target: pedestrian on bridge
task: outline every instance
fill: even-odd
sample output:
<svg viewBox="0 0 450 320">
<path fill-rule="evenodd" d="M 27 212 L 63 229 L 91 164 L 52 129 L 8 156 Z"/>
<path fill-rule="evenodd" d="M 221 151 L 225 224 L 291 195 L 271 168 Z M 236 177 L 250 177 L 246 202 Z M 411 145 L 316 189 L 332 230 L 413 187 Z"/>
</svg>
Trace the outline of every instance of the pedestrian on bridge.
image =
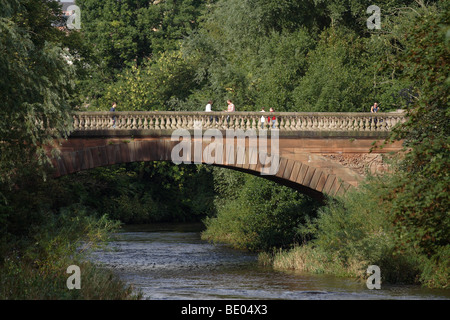
<svg viewBox="0 0 450 320">
<path fill-rule="evenodd" d="M 263 116 L 265 115 L 261 116 L 260 123 L 261 121 L 261 129 L 264 129 L 265 120 L 265 116 Z M 264 107 L 262 107 L 261 112 L 265 112 Z"/>
<path fill-rule="evenodd" d="M 272 116 L 268 116 L 268 122 L 270 127 L 270 123 L 272 122 L 272 128 L 275 129 L 276 117 L 274 116 L 270 117 Z M 270 112 L 274 112 L 274 109 L 272 108 L 270 108 Z"/>
<path fill-rule="evenodd" d="M 110 107 L 110 112 L 115 112 L 116 110 L 117 103 L 115 102 L 113 102 L 112 105 L 111 109 Z M 112 118 L 113 122 L 113 128 L 117 127 L 116 126 L 116 117 L 115 114 Z"/>
<path fill-rule="evenodd" d="M 232 102 L 231 100 L 227 100 L 228 107 L 226 111 L 227 112 L 235 112 L 235 106 Z M 230 118 L 230 116 L 227 116 L 227 122 L 229 122 Z"/>
</svg>

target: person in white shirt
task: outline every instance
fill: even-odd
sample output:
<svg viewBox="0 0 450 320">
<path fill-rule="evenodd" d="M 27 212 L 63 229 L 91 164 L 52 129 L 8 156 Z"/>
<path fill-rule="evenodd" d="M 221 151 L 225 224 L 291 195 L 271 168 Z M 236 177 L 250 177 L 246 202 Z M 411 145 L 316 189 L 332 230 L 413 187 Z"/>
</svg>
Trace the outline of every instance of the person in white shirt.
<svg viewBox="0 0 450 320">
<path fill-rule="evenodd" d="M 205 108 L 205 112 L 211 112 L 212 110 L 212 103 L 213 103 L 210 99 L 210 102 L 209 100 Z"/>
<path fill-rule="evenodd" d="M 205 108 L 205 112 L 212 112 L 212 107 L 213 101 L 210 100 L 210 102 L 209 100 Z M 210 116 L 210 121 L 212 124 L 213 118 L 213 116 Z M 218 117 L 216 115 L 216 122 L 218 121 Z"/>
<path fill-rule="evenodd" d="M 265 116 L 263 116 L 265 115 L 261 116 L 261 121 L 260 119 L 261 125 L 261 129 L 264 129 L 265 120 Z M 263 106 L 261 112 L 265 112 L 264 108 Z"/>
</svg>

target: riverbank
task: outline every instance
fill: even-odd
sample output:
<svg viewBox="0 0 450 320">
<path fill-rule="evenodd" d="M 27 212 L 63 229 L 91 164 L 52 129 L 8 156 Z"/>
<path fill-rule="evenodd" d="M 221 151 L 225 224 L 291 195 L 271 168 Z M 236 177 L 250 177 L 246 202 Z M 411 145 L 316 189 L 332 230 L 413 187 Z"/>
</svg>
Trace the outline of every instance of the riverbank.
<svg viewBox="0 0 450 320">
<path fill-rule="evenodd" d="M 80 261 L 72 262 L 80 268 L 80 288 L 69 289 L 67 285 L 68 278 L 72 275 L 67 273 L 67 269 L 61 268 L 50 270 L 38 267 L 32 264 L 22 261 L 10 261 L 0 268 L 0 300 L 139 300 L 141 296 L 133 287 L 121 281 L 114 272 L 89 261 Z"/>
<path fill-rule="evenodd" d="M 409 227 L 395 212 L 394 202 L 389 198 L 398 180 L 395 175 L 386 175 L 378 177 L 372 177 L 360 185 L 358 189 L 347 193 L 345 197 L 328 199 L 326 205 L 311 210 L 311 206 L 302 205 L 306 200 L 296 198 L 292 191 L 287 192 L 284 198 L 274 196 L 281 188 L 265 183 L 258 182 L 247 187 L 245 183 L 240 183 L 242 192 L 237 199 L 221 200 L 217 202 L 218 210 L 217 216 L 207 219 L 205 224 L 207 228 L 201 235 L 204 240 L 227 243 L 236 248 L 243 248 L 260 253 L 259 258 L 262 264 L 271 266 L 277 270 L 293 270 L 355 278 L 365 282 L 368 266 L 376 264 L 382 271 L 382 282 L 394 284 L 419 284 L 429 288 L 449 288 L 450 283 L 449 268 L 450 246 L 442 241 L 435 241 L 432 247 L 424 247 L 420 241 L 404 241 L 404 234 L 410 235 Z M 446 224 L 445 219 L 441 227 L 445 230 Z M 267 189 L 265 196 L 258 199 Z M 247 188 L 253 191 L 248 193 Z M 304 209 L 310 208 L 309 212 Z"/>
<path fill-rule="evenodd" d="M 415 286 L 382 284 L 382 290 L 371 290 L 364 284 L 349 277 L 340 277 L 324 274 L 317 274 L 287 270 L 276 270 L 270 266 L 264 266 L 258 263 L 258 254 L 245 250 L 236 250 L 225 244 L 215 244 L 202 240 L 199 232 L 187 225 L 179 224 L 166 224 L 126 228 L 111 242 L 108 250 L 96 252 L 92 257 L 94 262 L 100 263 L 118 275 L 123 281 L 141 291 L 143 299 L 158 300 L 245 300 L 249 299 L 264 300 L 349 300 L 409 299 L 434 300 L 450 299 L 450 292 L 445 290 L 432 290 Z"/>
</svg>

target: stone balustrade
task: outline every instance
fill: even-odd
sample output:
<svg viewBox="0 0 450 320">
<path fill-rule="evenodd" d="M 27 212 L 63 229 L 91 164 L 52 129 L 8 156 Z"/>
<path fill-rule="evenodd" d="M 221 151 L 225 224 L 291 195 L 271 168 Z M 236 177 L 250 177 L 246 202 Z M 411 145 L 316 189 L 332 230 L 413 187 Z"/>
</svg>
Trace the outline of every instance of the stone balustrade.
<svg viewBox="0 0 450 320">
<path fill-rule="evenodd" d="M 405 115 L 401 113 L 320 113 L 294 112 L 235 112 L 231 113 L 223 112 L 185 112 L 153 111 L 119 112 L 76 112 L 73 116 L 73 131 L 118 130 L 162 130 L 191 129 L 197 128 L 227 130 L 225 129 L 261 130 L 261 116 L 265 116 L 264 129 L 273 130 L 272 123 L 267 122 L 267 116 L 276 117 L 275 128 L 281 131 L 356 131 L 383 132 L 389 131 L 397 124 L 405 121 Z"/>
</svg>

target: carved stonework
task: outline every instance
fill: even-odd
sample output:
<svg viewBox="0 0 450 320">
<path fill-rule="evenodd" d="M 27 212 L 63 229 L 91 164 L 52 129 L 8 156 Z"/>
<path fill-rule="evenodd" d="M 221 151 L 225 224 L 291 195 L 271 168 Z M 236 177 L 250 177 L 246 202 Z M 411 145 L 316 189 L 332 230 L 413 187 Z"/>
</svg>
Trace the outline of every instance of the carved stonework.
<svg viewBox="0 0 450 320">
<path fill-rule="evenodd" d="M 362 176 L 366 176 L 368 172 L 372 173 L 372 174 L 385 172 L 388 171 L 388 164 L 383 161 L 383 156 L 380 154 L 361 154 L 335 154 L 321 155 L 324 157 L 356 172 Z"/>
<path fill-rule="evenodd" d="M 193 129 L 195 122 L 204 129 L 213 128 L 217 129 L 268 130 L 278 130 L 285 133 L 298 131 L 319 132 L 373 132 L 387 132 L 398 123 L 405 121 L 405 115 L 398 113 L 377 113 L 378 122 L 373 121 L 373 114 L 369 113 L 312 113 L 290 112 L 277 112 L 270 115 L 276 118 L 273 128 L 266 123 L 260 123 L 261 112 L 201 112 L 141 111 L 132 111 L 114 112 L 77 112 L 73 114 L 73 123 L 74 131 L 96 131 L 108 129 L 117 131 L 124 130 L 160 130 Z"/>
</svg>

